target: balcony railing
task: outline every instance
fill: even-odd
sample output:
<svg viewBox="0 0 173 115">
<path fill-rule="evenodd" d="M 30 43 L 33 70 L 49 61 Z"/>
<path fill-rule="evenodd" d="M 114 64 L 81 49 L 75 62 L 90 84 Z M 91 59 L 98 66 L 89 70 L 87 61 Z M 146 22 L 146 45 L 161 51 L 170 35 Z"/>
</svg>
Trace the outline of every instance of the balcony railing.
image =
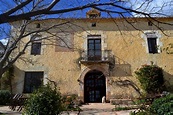
<svg viewBox="0 0 173 115">
<path fill-rule="evenodd" d="M 101 50 L 103 51 L 99 50 L 84 50 L 83 52 L 82 50 L 81 56 L 81 60 L 79 61 L 84 62 L 108 62 L 112 61 L 113 57 L 111 50 Z"/>
</svg>

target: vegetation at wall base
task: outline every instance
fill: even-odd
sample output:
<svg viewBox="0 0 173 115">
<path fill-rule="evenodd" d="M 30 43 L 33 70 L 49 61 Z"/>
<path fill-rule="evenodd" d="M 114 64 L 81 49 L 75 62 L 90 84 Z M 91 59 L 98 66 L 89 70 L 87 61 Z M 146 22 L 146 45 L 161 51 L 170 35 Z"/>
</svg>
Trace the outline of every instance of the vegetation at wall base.
<svg viewBox="0 0 173 115">
<path fill-rule="evenodd" d="M 150 108 L 150 111 L 158 115 L 173 115 L 173 94 L 169 94 L 169 95 L 164 96 L 166 97 L 159 98 L 154 100 Z"/>
<path fill-rule="evenodd" d="M 166 95 L 162 97 L 155 99 L 152 104 L 147 107 L 145 105 L 145 107 L 142 105 L 144 108 L 139 107 L 141 108 L 139 108 L 135 111 L 131 112 L 130 115 L 173 115 L 173 94 L 170 94 Z"/>
<path fill-rule="evenodd" d="M 141 88 L 147 93 L 145 94 L 153 94 L 160 93 L 165 89 L 164 84 L 163 72 L 162 68 L 161 68 L 156 65 L 150 64 L 152 65 L 142 65 L 142 67 L 136 70 L 135 73 L 137 77 L 137 78 L 141 84 Z"/>
<path fill-rule="evenodd" d="M 10 91 L 6 90 L 0 90 L 0 105 L 6 105 L 10 103 L 11 95 Z"/>
<path fill-rule="evenodd" d="M 56 88 L 54 89 L 51 88 L 49 84 L 45 86 L 43 86 L 40 88 L 36 90 L 32 93 L 30 97 L 25 104 L 24 109 L 24 113 L 28 115 L 57 115 L 59 114 L 64 110 L 62 106 L 62 97 L 59 91 L 56 90 Z"/>
</svg>

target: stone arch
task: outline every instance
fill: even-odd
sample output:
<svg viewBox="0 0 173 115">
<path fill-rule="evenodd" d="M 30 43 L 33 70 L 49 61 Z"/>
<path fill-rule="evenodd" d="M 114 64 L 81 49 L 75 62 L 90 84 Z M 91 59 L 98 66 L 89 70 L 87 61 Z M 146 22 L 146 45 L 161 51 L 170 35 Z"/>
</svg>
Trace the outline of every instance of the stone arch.
<svg viewBox="0 0 173 115">
<path fill-rule="evenodd" d="M 87 67 L 82 71 L 78 80 L 83 83 L 84 82 L 84 78 L 87 73 L 92 70 L 96 70 L 101 71 L 104 75 L 105 77 L 109 76 L 109 74 L 108 70 L 105 69 L 101 66 L 91 66 Z"/>
<path fill-rule="evenodd" d="M 91 66 L 88 66 L 84 68 L 79 77 L 78 80 L 80 87 L 79 96 L 84 103 L 84 79 L 86 75 L 89 71 L 96 70 L 102 72 L 104 76 L 106 81 L 105 80 L 106 86 L 106 90 L 107 88 L 107 77 L 109 76 L 109 72 L 108 68 L 104 68 L 103 66 L 99 65 L 95 65 Z M 107 97 L 107 93 L 106 91 L 106 95 Z"/>
</svg>

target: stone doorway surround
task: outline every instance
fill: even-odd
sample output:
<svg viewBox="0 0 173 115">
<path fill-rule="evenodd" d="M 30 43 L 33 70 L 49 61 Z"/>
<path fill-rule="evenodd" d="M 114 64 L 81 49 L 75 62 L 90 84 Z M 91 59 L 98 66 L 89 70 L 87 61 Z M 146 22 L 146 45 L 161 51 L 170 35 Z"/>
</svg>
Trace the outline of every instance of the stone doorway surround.
<svg viewBox="0 0 173 115">
<path fill-rule="evenodd" d="M 109 77 L 109 66 L 107 64 L 103 65 L 97 64 L 99 65 L 94 64 L 96 65 L 85 66 L 82 70 L 80 75 L 77 81 L 78 81 L 80 86 L 80 90 L 78 96 L 80 97 L 81 101 L 85 102 L 84 101 L 84 79 L 87 73 L 90 71 L 94 70 L 101 71 L 105 77 L 106 91 L 106 99 L 108 99 L 110 94 L 110 91 L 108 90 L 109 88 L 108 83 L 109 79 L 108 81 Z"/>
</svg>

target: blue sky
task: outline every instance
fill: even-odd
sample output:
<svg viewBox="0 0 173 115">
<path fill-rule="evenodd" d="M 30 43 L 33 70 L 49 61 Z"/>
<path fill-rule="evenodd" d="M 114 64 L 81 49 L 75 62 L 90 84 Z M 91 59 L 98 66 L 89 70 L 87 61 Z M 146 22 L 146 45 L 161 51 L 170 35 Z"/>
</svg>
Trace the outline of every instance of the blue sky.
<svg viewBox="0 0 173 115">
<path fill-rule="evenodd" d="M 150 12 L 156 12 L 154 11 L 165 13 L 171 15 L 173 14 L 173 1 L 172 3 L 171 0 L 147 0 L 148 2 L 144 4 L 142 3 L 146 0 L 123 0 L 129 2 L 118 3 L 121 4 L 123 6 L 128 7 L 134 9 L 136 9 L 140 11 Z M 72 7 L 83 5 L 90 2 L 105 2 L 118 1 L 116 0 L 61 0 L 54 8 L 58 9 L 62 9 Z M 64 18 L 73 17 L 85 17 L 86 12 L 90 9 L 84 9 L 86 10 L 82 10 L 68 13 L 59 15 L 54 15 L 50 17 L 55 18 L 59 18 L 66 17 Z M 15 0 L 0 0 L 0 13 L 7 11 L 10 8 L 14 7 L 15 4 L 11 4 L 13 3 L 11 2 Z M 2 24 L 0 25 L 0 29 L 1 31 L 10 32 L 8 31 L 10 28 L 8 24 L 7 24 Z M 0 39 L 2 39 L 6 38 L 5 34 L 1 32 L 0 35 Z M 106 9 L 111 9 L 119 11 L 122 10 L 117 8 L 116 9 L 111 7 L 106 7 Z M 105 13 L 102 13 L 102 17 L 109 17 L 109 15 Z M 47 3 L 49 3 L 53 0 L 43 0 Z M 28 11 L 28 9 L 30 9 L 31 4 L 24 10 Z M 160 10 L 160 6 L 161 8 L 164 4 L 163 10 L 161 12 Z M 115 17 L 119 17 L 119 15 L 115 14 L 112 15 Z M 131 13 L 135 16 L 139 16 L 141 15 L 137 15 L 133 13 Z M 141 7 L 141 4 L 143 4 L 143 7 Z M 128 16 L 129 16 L 129 14 L 125 15 Z M 149 1 L 149 5 L 148 3 Z M 140 6 L 140 10 L 139 8 Z M 171 10 L 172 12 L 170 12 Z"/>
<path fill-rule="evenodd" d="M 77 6 L 81 6 L 86 4 L 88 3 L 97 2 L 99 1 L 101 3 L 105 2 L 109 2 L 112 0 L 62 0 L 53 8 L 56 9 L 63 9 Z M 73 11 L 75 12 L 66 13 L 58 15 L 53 15 L 47 17 L 56 18 L 64 18 L 75 17 L 77 18 L 86 17 L 86 12 L 91 9 L 83 9 L 85 10 Z M 13 0 L 0 0 L 0 13 L 2 13 L 6 11 L 10 8 L 14 7 L 16 5 L 13 2 Z M 10 24 L 1 24 L 0 27 L 1 32 L 0 35 L 0 39 L 2 39 L 7 38 L 6 33 L 8 33 L 10 28 L 9 25 Z M 25 9 L 26 11 L 26 12 L 30 10 L 30 7 L 33 5 L 31 4 Z M 102 13 L 102 17 L 108 17 L 108 14 L 104 13 Z M 53 0 L 45 0 L 46 2 L 44 3 L 49 3 Z M 114 17 L 119 17 L 119 15 L 115 14 L 114 13 Z M 112 9 L 109 7 L 107 7 L 107 9 Z M 118 11 L 120 11 L 120 9 L 115 9 Z M 125 16 L 129 16 L 128 14 Z"/>
</svg>

